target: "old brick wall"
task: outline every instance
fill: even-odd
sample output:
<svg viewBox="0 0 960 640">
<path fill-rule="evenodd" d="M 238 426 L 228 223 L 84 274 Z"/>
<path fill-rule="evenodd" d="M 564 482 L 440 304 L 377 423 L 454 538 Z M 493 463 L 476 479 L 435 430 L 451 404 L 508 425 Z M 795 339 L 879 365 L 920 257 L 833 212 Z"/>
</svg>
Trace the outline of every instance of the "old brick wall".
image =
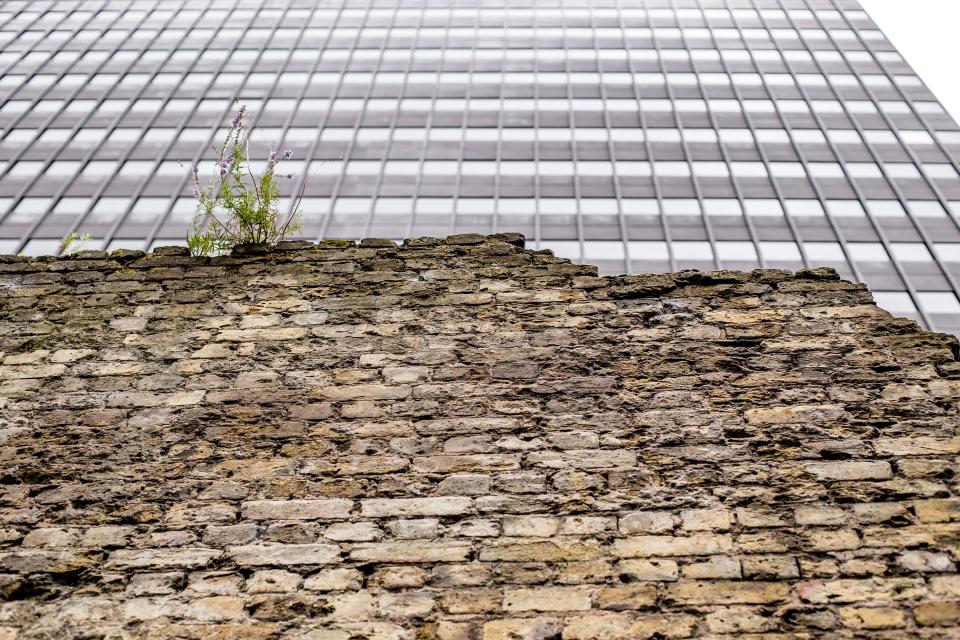
<svg viewBox="0 0 960 640">
<path fill-rule="evenodd" d="M 175 248 L 144 254 L 86 252 L 72 259 L 0 258 L 0 638 L 298 638 L 313 640 L 565 640 L 662 638 L 947 638 L 960 634 L 960 501 L 958 483 L 960 368 L 956 339 L 926 332 L 877 308 L 863 286 L 842 282 L 828 270 L 724 272 L 597 278 L 594 269 L 522 249 L 514 236 L 462 236 L 392 243 L 288 243 L 269 254 L 195 260 Z"/>
</svg>

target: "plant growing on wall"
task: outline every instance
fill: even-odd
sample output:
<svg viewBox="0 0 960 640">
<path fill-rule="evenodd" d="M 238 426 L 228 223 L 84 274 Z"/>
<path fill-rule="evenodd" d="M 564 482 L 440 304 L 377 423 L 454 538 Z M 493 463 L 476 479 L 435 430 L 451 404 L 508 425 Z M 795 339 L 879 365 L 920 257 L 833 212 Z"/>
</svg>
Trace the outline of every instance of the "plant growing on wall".
<svg viewBox="0 0 960 640">
<path fill-rule="evenodd" d="M 243 104 L 233 118 L 223 145 L 219 150 L 215 170 L 206 187 L 201 187 L 198 166 L 193 167 L 194 193 L 197 203 L 192 234 L 188 236 L 188 245 L 193 255 L 215 255 L 227 252 L 234 246 L 242 244 L 274 244 L 301 229 L 299 222 L 302 187 L 290 216 L 284 221 L 279 210 L 280 195 L 278 167 L 281 161 L 292 159 L 292 151 L 286 150 L 281 155 L 271 149 L 262 174 L 256 176 L 249 166 L 249 133 L 245 122 L 246 108 Z M 288 180 L 293 179 L 293 174 L 285 174 Z"/>
<path fill-rule="evenodd" d="M 59 255 L 68 255 L 85 249 L 87 243 L 92 240 L 92 235 L 89 233 L 78 234 L 77 232 L 72 232 L 61 240 L 58 249 Z"/>
</svg>

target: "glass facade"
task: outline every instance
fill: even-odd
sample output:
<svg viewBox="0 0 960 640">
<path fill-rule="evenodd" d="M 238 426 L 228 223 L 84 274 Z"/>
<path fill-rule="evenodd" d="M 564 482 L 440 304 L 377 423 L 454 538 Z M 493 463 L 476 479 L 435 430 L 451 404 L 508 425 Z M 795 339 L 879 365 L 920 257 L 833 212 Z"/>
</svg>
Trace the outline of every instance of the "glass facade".
<svg viewBox="0 0 960 640">
<path fill-rule="evenodd" d="M 0 11 L 0 252 L 52 253 L 70 231 L 92 233 L 94 248 L 141 248 L 182 242 L 194 213 L 188 169 L 197 162 L 207 172 L 237 96 L 253 114 L 253 157 L 266 158 L 269 145 L 293 149 L 291 193 L 304 189 L 304 234 L 311 239 L 414 236 L 519 231 L 532 246 L 598 265 L 604 273 L 726 268 L 833 266 L 846 278 L 868 282 L 882 306 L 939 330 L 960 333 L 960 129 L 855 0 L 356 0 L 322 2 L 315 0 L 6 0 Z"/>
</svg>

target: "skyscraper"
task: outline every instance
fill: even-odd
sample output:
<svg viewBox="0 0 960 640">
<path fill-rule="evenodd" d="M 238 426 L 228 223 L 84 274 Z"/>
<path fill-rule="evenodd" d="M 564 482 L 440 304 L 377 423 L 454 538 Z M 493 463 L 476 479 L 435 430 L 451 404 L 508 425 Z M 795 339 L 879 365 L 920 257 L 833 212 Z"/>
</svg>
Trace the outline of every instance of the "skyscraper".
<svg viewBox="0 0 960 640">
<path fill-rule="evenodd" d="M 520 231 L 531 245 L 616 273 L 725 268 L 830 266 L 871 286 L 881 306 L 942 331 L 960 333 L 960 129 L 855 0 L 454 0 L 257 0 L 6 0 L 0 11 L 0 252 L 50 253 L 73 230 L 93 235 L 89 248 L 141 248 L 183 242 L 194 212 L 188 176 L 192 164 L 207 171 L 236 97 L 253 113 L 253 157 L 266 159 L 269 145 L 294 150 L 289 193 L 303 187 L 304 233 L 309 238 L 406 237 L 471 232 Z"/>
</svg>

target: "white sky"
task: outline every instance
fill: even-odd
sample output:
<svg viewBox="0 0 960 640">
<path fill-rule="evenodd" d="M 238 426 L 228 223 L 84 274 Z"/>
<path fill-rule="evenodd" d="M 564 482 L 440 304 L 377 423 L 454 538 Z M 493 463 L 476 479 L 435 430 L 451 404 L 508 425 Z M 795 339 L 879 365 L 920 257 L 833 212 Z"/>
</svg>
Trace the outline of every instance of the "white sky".
<svg viewBox="0 0 960 640">
<path fill-rule="evenodd" d="M 960 0 L 860 0 L 861 4 L 955 119 L 960 122 L 960 75 L 957 68 L 960 60 Z"/>
</svg>

